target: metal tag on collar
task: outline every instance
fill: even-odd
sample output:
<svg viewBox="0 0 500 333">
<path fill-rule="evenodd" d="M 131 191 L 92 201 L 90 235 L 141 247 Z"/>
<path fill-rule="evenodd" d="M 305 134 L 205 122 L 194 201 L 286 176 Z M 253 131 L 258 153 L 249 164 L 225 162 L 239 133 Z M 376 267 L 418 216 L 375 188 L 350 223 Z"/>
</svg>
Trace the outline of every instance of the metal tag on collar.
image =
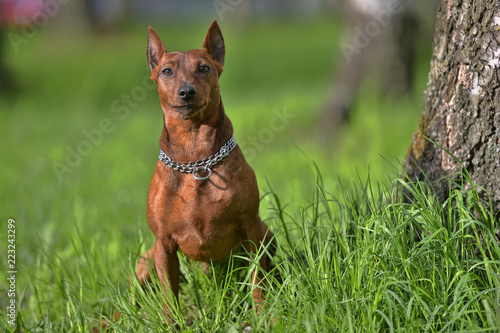
<svg viewBox="0 0 500 333">
<path fill-rule="evenodd" d="M 198 169 L 192 172 L 192 176 L 197 180 L 207 180 L 212 174 L 212 172 L 209 166 L 205 166 L 205 167 L 198 168 Z M 196 176 L 196 172 L 197 174 L 200 170 L 204 170 L 208 172 L 208 174 L 206 176 L 202 177 Z"/>
</svg>

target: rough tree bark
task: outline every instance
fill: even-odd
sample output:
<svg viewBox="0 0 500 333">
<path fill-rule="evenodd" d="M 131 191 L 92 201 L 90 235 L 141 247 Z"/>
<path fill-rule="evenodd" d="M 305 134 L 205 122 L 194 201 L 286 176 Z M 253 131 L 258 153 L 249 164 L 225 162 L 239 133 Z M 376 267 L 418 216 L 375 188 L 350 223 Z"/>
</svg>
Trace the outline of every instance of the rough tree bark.
<svg viewBox="0 0 500 333">
<path fill-rule="evenodd" d="M 433 53 L 427 87 L 423 97 L 425 105 L 418 128 L 403 165 L 410 178 L 423 180 L 422 169 L 431 182 L 435 182 L 434 187 L 441 200 L 445 200 L 449 192 L 448 182 L 439 181 L 443 176 L 452 175 L 460 176 L 461 166 L 445 152 L 428 141 L 426 136 L 447 150 L 461 161 L 470 174 L 473 182 L 487 191 L 482 193 L 486 199 L 486 192 L 492 197 L 494 212 L 500 212 L 500 0 L 443 0 L 438 11 L 433 46 Z"/>
</svg>

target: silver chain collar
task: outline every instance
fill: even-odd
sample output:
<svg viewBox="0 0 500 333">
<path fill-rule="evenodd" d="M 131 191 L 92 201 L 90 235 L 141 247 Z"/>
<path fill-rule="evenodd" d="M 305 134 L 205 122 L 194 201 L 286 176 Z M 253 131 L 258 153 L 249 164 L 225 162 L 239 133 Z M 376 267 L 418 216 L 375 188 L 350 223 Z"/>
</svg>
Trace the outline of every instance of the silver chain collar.
<svg viewBox="0 0 500 333">
<path fill-rule="evenodd" d="M 211 156 L 207 158 L 194 162 L 183 163 L 175 162 L 160 149 L 159 154 L 159 160 L 163 162 L 166 166 L 183 173 L 191 173 L 196 180 L 205 180 L 209 178 L 212 174 L 211 168 L 227 156 L 234 149 L 236 145 L 236 141 L 233 134 L 228 141 L 222 146 L 218 152 Z M 205 176 L 200 177 L 196 175 L 200 170 L 204 170 L 209 173 Z"/>
</svg>

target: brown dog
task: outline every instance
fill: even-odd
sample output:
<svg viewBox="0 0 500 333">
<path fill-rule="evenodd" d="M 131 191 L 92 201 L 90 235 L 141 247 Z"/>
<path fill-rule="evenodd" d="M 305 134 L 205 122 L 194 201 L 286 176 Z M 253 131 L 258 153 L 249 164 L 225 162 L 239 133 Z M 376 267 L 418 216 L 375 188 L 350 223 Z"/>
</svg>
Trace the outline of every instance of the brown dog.
<svg viewBox="0 0 500 333">
<path fill-rule="evenodd" d="M 192 259 L 204 262 L 218 261 L 243 245 L 250 253 L 256 253 L 259 246 L 273 242 L 272 233 L 258 216 L 259 196 L 255 174 L 244 158 L 241 150 L 234 141 L 232 124 L 225 113 L 220 94 L 219 79 L 224 63 L 225 49 L 223 37 L 215 19 L 208 31 L 201 49 L 167 53 L 166 48 L 151 27 L 149 28 L 148 57 L 152 79 L 157 85 L 164 118 L 164 124 L 160 140 L 160 154 L 149 190 L 147 215 L 149 225 L 156 238 L 155 246 L 145 253 L 138 264 L 137 273 L 141 283 L 150 278 L 146 263 L 154 258 L 156 271 L 166 290 L 172 293 L 178 300 L 179 282 L 179 261 L 177 255 L 179 249 Z M 253 296 L 258 305 L 262 302 L 262 295 L 258 287 L 263 275 L 253 272 Z M 264 270 L 269 268 L 269 256 L 263 255 L 259 263 Z M 275 245 L 270 243 L 269 250 L 273 251 Z M 171 309 L 165 308 L 168 317 Z"/>
</svg>

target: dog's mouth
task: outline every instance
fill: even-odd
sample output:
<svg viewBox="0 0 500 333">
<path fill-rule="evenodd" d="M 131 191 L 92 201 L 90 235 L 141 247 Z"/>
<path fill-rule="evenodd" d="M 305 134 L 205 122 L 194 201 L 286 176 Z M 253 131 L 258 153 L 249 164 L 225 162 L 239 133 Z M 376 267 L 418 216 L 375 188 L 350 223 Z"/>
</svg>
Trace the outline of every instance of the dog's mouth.
<svg viewBox="0 0 500 333">
<path fill-rule="evenodd" d="M 202 109 L 205 105 L 206 104 L 201 105 L 191 104 L 193 103 L 188 103 L 186 104 L 177 106 L 173 105 L 170 105 L 176 110 L 184 115 L 189 116 L 191 116 L 198 112 L 198 110 Z"/>
</svg>

